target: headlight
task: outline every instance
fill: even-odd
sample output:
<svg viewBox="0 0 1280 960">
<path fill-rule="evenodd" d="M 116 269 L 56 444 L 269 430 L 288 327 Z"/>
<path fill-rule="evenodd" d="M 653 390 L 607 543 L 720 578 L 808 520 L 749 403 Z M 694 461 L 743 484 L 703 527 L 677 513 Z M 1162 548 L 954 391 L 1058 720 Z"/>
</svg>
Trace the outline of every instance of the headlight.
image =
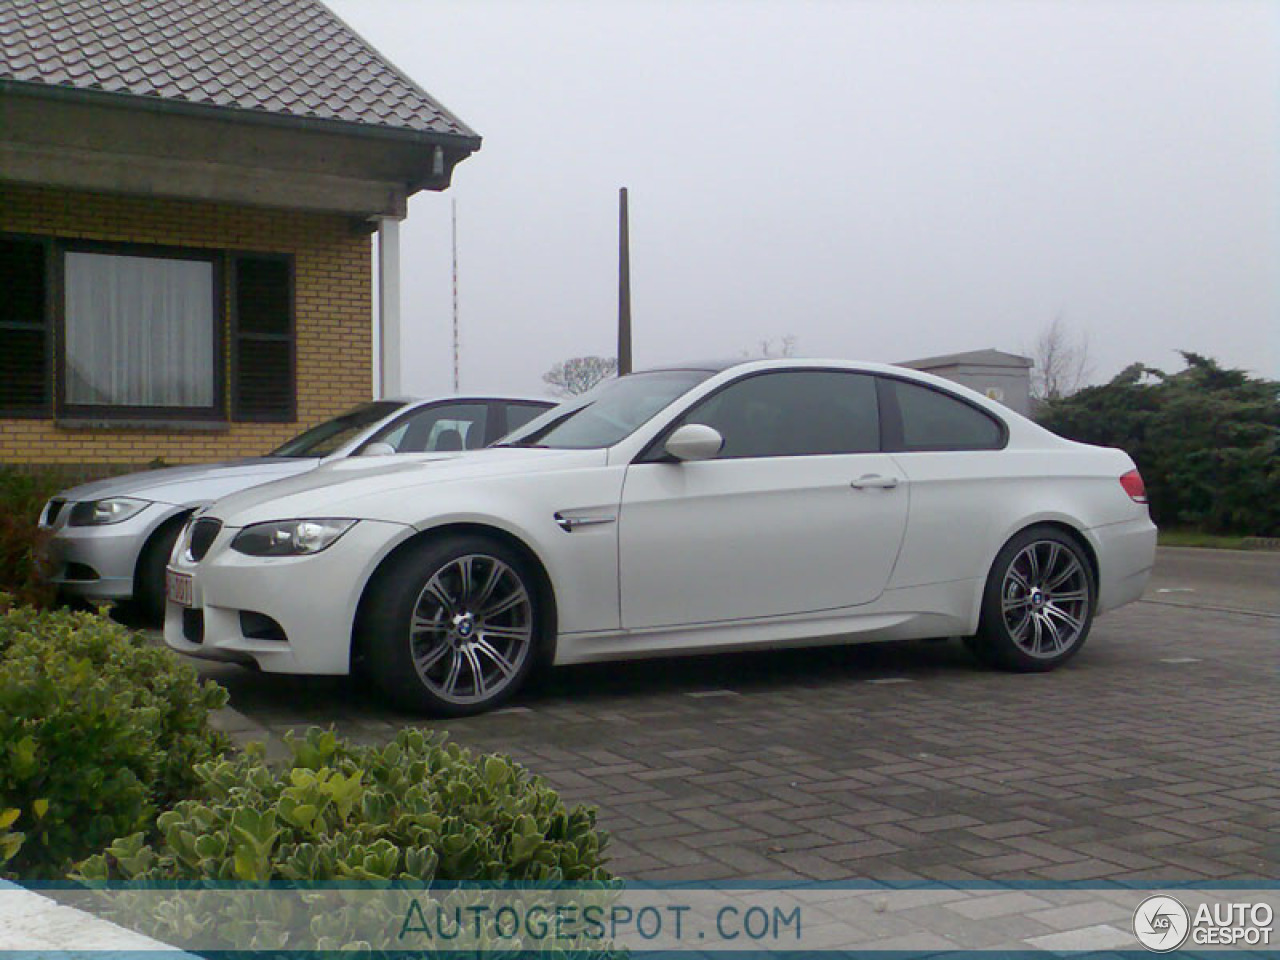
<svg viewBox="0 0 1280 960">
<path fill-rule="evenodd" d="M 150 502 L 127 497 L 115 497 L 77 503 L 72 507 L 68 523 L 72 526 L 93 526 L 115 524 L 126 520 L 136 515 L 148 506 Z"/>
<path fill-rule="evenodd" d="M 310 555 L 323 551 L 357 523 L 350 519 L 322 518 L 271 522 L 252 525 L 241 530 L 232 541 L 231 548 L 248 556 L 272 557 Z"/>
</svg>

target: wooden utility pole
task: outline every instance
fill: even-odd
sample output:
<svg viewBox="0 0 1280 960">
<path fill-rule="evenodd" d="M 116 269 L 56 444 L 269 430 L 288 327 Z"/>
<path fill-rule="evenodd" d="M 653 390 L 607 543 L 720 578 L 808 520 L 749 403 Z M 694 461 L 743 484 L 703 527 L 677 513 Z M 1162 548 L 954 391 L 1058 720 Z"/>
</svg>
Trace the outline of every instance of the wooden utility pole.
<svg viewBox="0 0 1280 960">
<path fill-rule="evenodd" d="M 619 226 L 619 286 L 618 309 L 618 342 L 617 355 L 618 375 L 626 375 L 632 371 L 632 352 L 629 255 L 628 193 L 625 187 L 620 189 Z"/>
</svg>

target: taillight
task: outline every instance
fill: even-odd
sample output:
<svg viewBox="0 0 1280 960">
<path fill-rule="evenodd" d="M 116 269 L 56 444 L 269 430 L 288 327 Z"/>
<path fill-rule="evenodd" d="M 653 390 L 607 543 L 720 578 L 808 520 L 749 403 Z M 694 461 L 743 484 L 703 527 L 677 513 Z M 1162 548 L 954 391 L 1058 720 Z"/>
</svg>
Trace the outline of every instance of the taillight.
<svg viewBox="0 0 1280 960">
<path fill-rule="evenodd" d="M 1121 476 L 1119 481 L 1126 493 L 1134 502 L 1144 504 L 1148 503 L 1144 482 L 1138 470 L 1134 469 Z"/>
</svg>

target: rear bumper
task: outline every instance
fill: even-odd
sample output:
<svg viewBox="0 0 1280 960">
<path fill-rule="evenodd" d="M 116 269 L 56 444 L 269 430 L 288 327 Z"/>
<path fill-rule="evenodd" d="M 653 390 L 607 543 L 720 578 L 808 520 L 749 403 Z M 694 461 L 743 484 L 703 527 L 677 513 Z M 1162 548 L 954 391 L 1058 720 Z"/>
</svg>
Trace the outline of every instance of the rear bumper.
<svg viewBox="0 0 1280 960">
<path fill-rule="evenodd" d="M 1093 528 L 1088 531 L 1098 558 L 1099 574 L 1099 591 L 1098 612 L 1103 613 L 1140 599 L 1146 588 L 1155 560 L 1157 529 L 1147 516 L 1135 520 Z"/>
</svg>

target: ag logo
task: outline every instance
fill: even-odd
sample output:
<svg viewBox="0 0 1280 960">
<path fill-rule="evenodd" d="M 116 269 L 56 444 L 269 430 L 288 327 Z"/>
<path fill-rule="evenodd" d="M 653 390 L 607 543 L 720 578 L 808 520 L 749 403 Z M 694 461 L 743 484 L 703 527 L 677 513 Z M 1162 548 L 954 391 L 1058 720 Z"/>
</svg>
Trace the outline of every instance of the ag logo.
<svg viewBox="0 0 1280 960">
<path fill-rule="evenodd" d="M 1133 922 L 1134 933 L 1143 946 L 1152 951 L 1163 953 L 1178 949 L 1187 938 L 1190 926 L 1190 916 L 1184 906 L 1177 900 L 1169 896 L 1157 895 L 1146 899 L 1136 909 Z"/>
</svg>

